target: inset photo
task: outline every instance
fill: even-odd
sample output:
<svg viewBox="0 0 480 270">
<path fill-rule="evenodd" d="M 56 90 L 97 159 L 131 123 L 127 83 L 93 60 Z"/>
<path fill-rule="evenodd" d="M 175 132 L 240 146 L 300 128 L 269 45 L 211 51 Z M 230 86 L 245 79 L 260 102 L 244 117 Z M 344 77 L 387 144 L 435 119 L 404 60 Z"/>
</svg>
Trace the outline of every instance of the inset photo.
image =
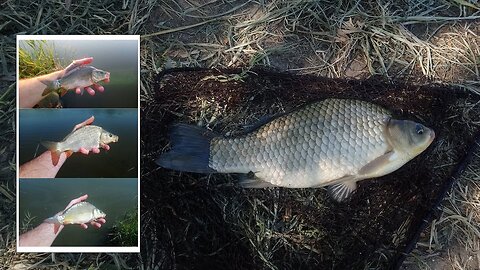
<svg viewBox="0 0 480 270">
<path fill-rule="evenodd" d="M 119 178 L 138 177 L 138 109 L 76 109 L 62 110 L 41 109 L 37 110 L 19 110 L 19 178 Z"/>
<path fill-rule="evenodd" d="M 33 252 L 52 252 L 56 251 L 69 252 L 139 252 L 139 216 L 138 178 L 110 179 L 64 179 L 19 179 L 19 185 L 17 243 L 18 251 Z"/>
<path fill-rule="evenodd" d="M 139 36 L 18 36 L 18 103 L 20 108 L 138 108 L 139 44 Z"/>
</svg>

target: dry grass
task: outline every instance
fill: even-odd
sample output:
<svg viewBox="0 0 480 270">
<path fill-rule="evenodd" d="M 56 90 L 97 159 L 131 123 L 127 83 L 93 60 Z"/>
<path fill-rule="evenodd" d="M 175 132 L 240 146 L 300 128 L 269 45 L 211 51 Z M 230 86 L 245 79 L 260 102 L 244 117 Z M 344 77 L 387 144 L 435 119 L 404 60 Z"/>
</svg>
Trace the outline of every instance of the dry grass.
<svg viewBox="0 0 480 270">
<path fill-rule="evenodd" d="M 448 196 L 444 199 L 442 211 L 441 215 L 435 220 L 431 224 L 429 228 L 418 243 L 415 251 L 405 264 L 405 269 L 453 269 L 457 270 L 480 269 L 480 199 L 480 187 L 478 183 L 479 178 L 478 169 L 480 165 L 480 154 L 475 153 L 473 160 Z"/>
<path fill-rule="evenodd" d="M 266 65 L 283 70 L 333 77 L 347 77 L 364 78 L 374 74 L 379 74 L 388 78 L 407 77 L 422 83 L 438 81 L 466 88 L 479 94 L 480 43 L 479 4 L 475 0 L 413 1 L 398 3 L 391 1 L 293 1 L 221 1 L 197 2 L 178 0 L 89 1 L 85 0 L 73 1 L 70 11 L 66 11 L 61 1 L 42 1 L 38 2 L 6 0 L 0 3 L 0 29 L 4 35 L 0 36 L 0 89 L 7 89 L 14 79 L 15 47 L 15 34 L 141 34 L 142 106 L 151 106 L 153 76 L 161 70 L 174 67 L 240 67 L 246 69 L 242 76 L 248 76 L 248 70 L 255 65 Z M 14 180 L 11 176 L 4 179 L 0 187 L 0 192 L 5 214 L 0 221 L 0 265 L 46 265 L 66 268 L 85 267 L 100 268 L 108 263 L 121 269 L 126 267 L 125 262 L 136 262 L 136 256 L 116 255 L 89 256 L 58 255 L 56 259 L 52 254 L 16 255 L 13 248 L 14 239 L 13 200 Z M 433 255 L 457 238 L 460 244 L 478 253 L 478 240 L 475 207 L 478 203 L 473 191 L 477 188 L 475 181 L 478 176 L 470 172 L 447 200 L 447 208 L 442 218 L 432 225 L 433 236 L 426 244 Z M 267 263 L 271 251 L 280 245 L 269 229 L 272 209 L 255 202 L 252 208 L 261 210 L 254 213 L 257 218 L 244 224 L 256 223 L 269 238 L 252 243 Z M 2 114 L 0 123 L 8 126 L 4 129 L 7 145 L 2 141 L 0 151 L 11 154 L 10 146 L 13 140 L 12 104 L 6 101 L 6 114 Z M 155 246 L 143 248 L 142 260 L 144 268 L 149 269 L 162 266 L 150 254 L 155 254 Z M 199 106 L 211 107 L 211 113 L 197 116 L 204 124 L 213 123 L 217 114 L 221 114 L 223 109 L 214 107 L 207 101 L 199 101 Z M 416 256 L 422 265 L 428 258 L 423 251 L 417 250 Z M 452 265 L 464 266 L 464 262 L 451 253 Z M 11 158 L 7 163 L 2 163 L 2 171 L 11 174 Z M 142 221 L 149 225 L 148 213 L 144 213 Z M 242 79 L 236 78 L 215 78 L 221 80 Z"/>
</svg>

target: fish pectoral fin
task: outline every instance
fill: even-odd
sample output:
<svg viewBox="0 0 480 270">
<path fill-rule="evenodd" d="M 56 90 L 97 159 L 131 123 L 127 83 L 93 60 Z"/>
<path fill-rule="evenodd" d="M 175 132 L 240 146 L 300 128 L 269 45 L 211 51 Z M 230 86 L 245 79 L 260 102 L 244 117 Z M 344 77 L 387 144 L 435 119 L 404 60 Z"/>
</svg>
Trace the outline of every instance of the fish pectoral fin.
<svg viewBox="0 0 480 270">
<path fill-rule="evenodd" d="M 250 174 L 246 174 L 241 177 L 239 182 L 242 187 L 245 188 L 260 188 L 279 187 L 277 186 L 272 184 L 268 182 L 267 182 L 260 178 L 255 176 L 255 175 L 252 176 L 253 173 L 248 173 Z"/>
<path fill-rule="evenodd" d="M 391 157 L 393 156 L 395 152 L 393 151 L 388 151 L 386 153 L 370 162 L 360 169 L 358 173 L 359 176 L 365 176 L 365 178 L 377 177 L 383 175 L 385 174 L 383 173 L 382 173 L 388 166 L 392 161 L 391 162 Z"/>
<path fill-rule="evenodd" d="M 332 198 L 339 202 L 341 202 L 348 198 L 356 189 L 357 187 L 356 181 L 352 180 L 344 182 L 342 182 L 329 186 L 328 187 L 328 192 Z"/>
</svg>

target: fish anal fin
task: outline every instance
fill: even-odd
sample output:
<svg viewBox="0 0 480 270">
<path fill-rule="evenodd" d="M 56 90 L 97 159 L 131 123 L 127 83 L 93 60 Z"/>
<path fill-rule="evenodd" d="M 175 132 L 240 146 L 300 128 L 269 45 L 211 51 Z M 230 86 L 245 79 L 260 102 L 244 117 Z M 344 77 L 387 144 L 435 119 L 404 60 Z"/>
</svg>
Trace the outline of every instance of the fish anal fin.
<svg viewBox="0 0 480 270">
<path fill-rule="evenodd" d="M 240 185 L 244 188 L 260 188 L 279 187 L 277 186 L 272 184 L 272 183 L 264 181 L 264 180 L 260 178 L 255 176 L 251 173 L 249 173 L 240 178 L 240 182 L 239 180 Z"/>
<path fill-rule="evenodd" d="M 391 158 L 394 154 L 396 152 L 392 151 L 389 151 L 384 154 L 378 157 L 372 161 L 367 164 L 358 171 L 358 176 L 364 176 L 361 178 L 365 178 L 378 177 L 384 175 L 392 171 L 388 169 L 391 167 L 392 162 Z"/>
<path fill-rule="evenodd" d="M 62 97 L 69 91 L 66 89 L 62 88 L 60 91 L 60 97 Z M 83 92 L 82 93 L 83 95 Z"/>
<path fill-rule="evenodd" d="M 73 151 L 71 150 L 67 150 L 66 152 L 66 156 L 67 158 L 71 156 L 73 153 Z"/>
<path fill-rule="evenodd" d="M 54 166 L 58 166 L 57 165 L 59 161 L 61 152 L 57 151 L 55 151 L 51 150 L 50 152 L 51 152 L 52 163 Z"/>
<path fill-rule="evenodd" d="M 353 180 L 345 181 L 329 186 L 328 188 L 328 192 L 332 198 L 339 202 L 341 202 L 348 198 L 356 189 L 357 187 L 356 181 L 352 179 Z"/>
</svg>

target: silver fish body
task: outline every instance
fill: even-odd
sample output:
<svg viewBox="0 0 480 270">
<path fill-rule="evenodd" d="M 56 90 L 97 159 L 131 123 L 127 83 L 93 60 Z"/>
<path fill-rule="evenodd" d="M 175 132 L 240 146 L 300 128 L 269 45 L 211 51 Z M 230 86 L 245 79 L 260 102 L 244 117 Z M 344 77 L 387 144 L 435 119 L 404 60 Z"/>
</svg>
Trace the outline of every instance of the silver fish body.
<svg viewBox="0 0 480 270">
<path fill-rule="evenodd" d="M 365 101 L 342 99 L 328 99 L 307 106 L 274 119 L 248 134 L 237 137 L 228 137 L 218 136 L 192 127 L 180 126 L 172 131 L 172 151 L 161 156 L 157 162 L 163 167 L 186 171 L 254 174 L 255 176 L 241 180 L 244 187 L 274 187 L 303 188 L 333 185 L 330 193 L 338 200 L 344 200 L 356 187 L 356 182 L 363 179 L 382 176 L 396 170 L 427 148 L 434 138 L 434 132 L 430 129 L 412 121 L 392 119 L 391 113 L 382 107 Z M 204 154 L 199 148 L 204 148 L 209 147 Z M 204 137 L 204 141 L 195 138 Z M 191 136 L 188 133 L 197 135 Z"/>
<path fill-rule="evenodd" d="M 68 89 L 72 89 L 76 87 L 86 87 L 104 80 L 109 78 L 110 73 L 96 68 L 92 66 L 82 66 L 73 70 L 57 81 L 58 85 L 62 88 Z"/>
<path fill-rule="evenodd" d="M 62 225 L 71 224 L 82 224 L 97 220 L 101 218 L 105 218 L 107 216 L 104 212 L 88 202 L 80 202 L 73 205 L 68 208 L 61 213 L 54 216 L 46 220 L 46 222 L 56 224 Z"/>
<path fill-rule="evenodd" d="M 65 137 L 62 141 L 58 142 L 41 142 L 47 149 L 51 151 L 53 164 L 57 165 L 60 153 L 65 152 L 70 155 L 74 152 L 78 152 L 82 148 L 90 151 L 94 148 L 99 148 L 107 144 L 118 141 L 118 136 L 111 133 L 105 130 L 101 127 L 93 125 L 87 125 L 72 132 Z"/>
<path fill-rule="evenodd" d="M 42 94 L 45 95 L 53 91 L 61 89 L 60 94 L 62 97 L 69 89 L 74 89 L 78 87 L 82 89 L 97 83 L 110 78 L 110 73 L 96 68 L 92 66 L 81 66 L 72 70 L 61 78 L 50 83 L 45 83 L 47 87 Z"/>
</svg>

